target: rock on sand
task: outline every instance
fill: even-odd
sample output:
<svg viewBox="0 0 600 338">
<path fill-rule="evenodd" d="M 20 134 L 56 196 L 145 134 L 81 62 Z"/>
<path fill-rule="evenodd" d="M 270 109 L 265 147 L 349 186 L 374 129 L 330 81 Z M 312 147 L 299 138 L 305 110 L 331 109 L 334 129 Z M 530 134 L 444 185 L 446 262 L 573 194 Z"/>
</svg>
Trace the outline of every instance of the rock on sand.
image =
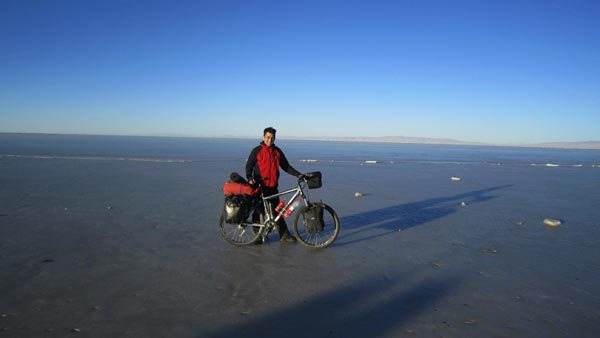
<svg viewBox="0 0 600 338">
<path fill-rule="evenodd" d="M 543 221 L 544 224 L 548 226 L 556 227 L 562 224 L 561 220 L 549 218 L 545 218 Z"/>
</svg>

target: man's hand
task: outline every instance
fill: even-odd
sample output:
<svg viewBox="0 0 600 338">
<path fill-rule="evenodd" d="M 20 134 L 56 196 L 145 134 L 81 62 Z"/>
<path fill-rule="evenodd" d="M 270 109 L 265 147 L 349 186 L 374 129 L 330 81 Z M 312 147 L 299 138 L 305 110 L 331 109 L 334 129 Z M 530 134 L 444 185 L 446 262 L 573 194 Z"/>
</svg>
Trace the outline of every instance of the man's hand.
<svg viewBox="0 0 600 338">
<path fill-rule="evenodd" d="M 255 180 L 253 179 L 251 179 L 247 182 L 251 185 L 254 185 L 255 184 Z"/>
</svg>

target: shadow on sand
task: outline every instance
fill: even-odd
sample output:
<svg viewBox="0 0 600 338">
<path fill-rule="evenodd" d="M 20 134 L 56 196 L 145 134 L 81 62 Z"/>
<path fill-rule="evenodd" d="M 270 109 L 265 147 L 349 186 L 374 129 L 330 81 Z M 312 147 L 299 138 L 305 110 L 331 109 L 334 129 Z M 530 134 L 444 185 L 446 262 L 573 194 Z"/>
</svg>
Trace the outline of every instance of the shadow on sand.
<svg viewBox="0 0 600 338">
<path fill-rule="evenodd" d="M 379 337 L 392 334 L 396 331 L 405 333 L 403 326 L 410 319 L 432 309 L 435 303 L 458 286 L 455 277 L 442 276 L 438 278 L 421 280 L 409 283 L 406 281 L 385 279 L 381 277 L 366 279 L 306 300 L 283 309 L 253 318 L 252 314 L 240 317 L 240 322 L 233 323 L 221 331 L 207 335 L 214 338 L 263 337 L 284 337 L 288 338 L 301 337 Z"/>
<path fill-rule="evenodd" d="M 342 229 L 338 238 L 332 246 L 341 246 L 355 243 L 387 235 L 430 222 L 448 215 L 457 211 L 461 208 L 460 203 L 464 202 L 469 205 L 484 202 L 497 197 L 496 195 L 490 195 L 491 192 L 513 186 L 511 185 L 503 185 L 464 193 L 451 196 L 441 197 L 374 210 L 354 215 L 344 217 L 340 219 Z M 374 230 L 374 228 L 384 230 L 375 234 L 368 234 L 362 237 L 360 235 L 365 232 Z"/>
<path fill-rule="evenodd" d="M 284 337 L 288 338 L 303 337 L 368 337 L 403 336 L 415 317 L 431 312 L 437 302 L 458 287 L 458 279 L 454 276 L 433 274 L 421 280 L 413 274 L 395 278 L 385 278 L 381 276 L 370 277 L 289 305 L 279 310 L 262 314 L 248 313 L 232 319 L 232 323 L 218 331 L 202 335 L 216 338 L 243 337 Z M 470 205 L 487 201 L 499 197 L 492 192 L 511 186 L 504 185 L 443 197 L 434 198 L 375 210 L 341 218 L 342 231 L 334 246 L 346 245 L 375 238 L 420 225 L 441 218 L 459 210 L 462 201 Z"/>
</svg>

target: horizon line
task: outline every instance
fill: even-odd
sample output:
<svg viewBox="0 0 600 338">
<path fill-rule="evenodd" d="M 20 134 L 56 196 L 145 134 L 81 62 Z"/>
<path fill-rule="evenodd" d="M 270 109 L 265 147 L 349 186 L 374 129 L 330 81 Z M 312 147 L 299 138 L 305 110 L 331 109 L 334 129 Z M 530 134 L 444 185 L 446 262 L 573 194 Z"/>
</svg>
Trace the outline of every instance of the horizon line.
<svg viewBox="0 0 600 338">
<path fill-rule="evenodd" d="M 314 136 L 304 137 L 291 135 L 282 139 L 312 141 L 341 142 L 378 143 L 413 144 L 448 145 L 479 146 L 504 147 L 531 148 L 579 149 L 592 150 L 600 150 L 600 141 L 588 140 L 590 141 L 561 141 L 526 143 L 491 143 L 475 141 L 467 141 L 448 138 L 423 137 L 407 136 Z M 181 135 L 141 134 L 112 134 L 90 133 L 62 133 L 40 132 L 10 132 L 0 131 L 0 134 L 29 135 L 66 136 L 89 136 L 112 137 L 144 137 L 167 138 L 181 138 L 240 139 L 259 139 L 259 136 L 224 135 L 216 136 Z"/>
</svg>

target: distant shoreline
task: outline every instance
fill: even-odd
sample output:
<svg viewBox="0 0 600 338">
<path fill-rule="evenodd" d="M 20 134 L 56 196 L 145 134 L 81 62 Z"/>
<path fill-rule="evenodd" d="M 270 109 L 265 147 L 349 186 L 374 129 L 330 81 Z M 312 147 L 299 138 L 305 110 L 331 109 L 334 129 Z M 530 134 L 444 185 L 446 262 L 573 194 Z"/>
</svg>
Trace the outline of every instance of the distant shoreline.
<svg viewBox="0 0 600 338">
<path fill-rule="evenodd" d="M 367 137 L 307 137 L 289 136 L 282 139 L 287 140 L 312 141 L 339 142 L 378 143 L 407 144 L 446 145 L 471 146 L 496 147 L 535 148 L 569 149 L 576 150 L 600 150 L 600 141 L 570 142 L 551 142 L 535 143 L 505 144 L 474 142 L 442 138 L 405 137 L 401 136 Z M 167 138 L 194 138 L 217 139 L 254 139 L 258 137 L 225 135 L 223 136 L 180 136 L 158 135 L 121 135 L 99 134 L 70 134 L 46 133 L 0 132 L 0 136 L 5 135 L 40 136 L 70 136 L 93 137 L 114 137 Z"/>
<path fill-rule="evenodd" d="M 600 141 L 572 142 L 552 142 L 542 143 L 502 144 L 464 141 L 449 139 L 423 138 L 414 137 L 330 137 L 326 138 L 322 137 L 305 138 L 299 137 L 289 137 L 288 139 L 298 140 L 317 141 L 346 142 L 379 143 L 412 144 L 447 145 L 475 146 L 494 147 L 536 148 L 572 149 L 600 150 Z"/>
</svg>

